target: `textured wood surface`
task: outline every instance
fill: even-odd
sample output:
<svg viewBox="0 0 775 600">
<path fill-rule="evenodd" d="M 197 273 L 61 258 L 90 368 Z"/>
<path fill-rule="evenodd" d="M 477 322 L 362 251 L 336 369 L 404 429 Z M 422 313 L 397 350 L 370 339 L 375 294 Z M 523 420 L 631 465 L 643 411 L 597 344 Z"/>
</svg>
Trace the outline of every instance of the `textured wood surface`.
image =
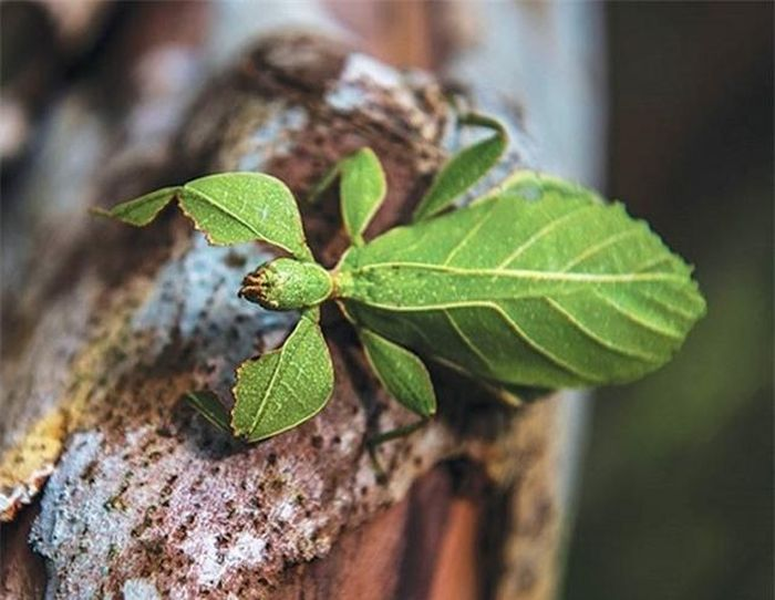
<svg viewBox="0 0 775 600">
<path fill-rule="evenodd" d="M 0 503 L 12 523 L 3 525 L 0 588 L 5 597 L 85 598 L 108 593 L 129 598 L 257 597 L 300 598 L 552 598 L 564 507 L 572 480 L 577 398 L 552 398 L 513 412 L 493 404 L 476 389 L 446 373 L 434 372 L 442 400 L 442 417 L 428 429 L 380 449 L 388 478 L 379 480 L 363 448 L 368 434 L 412 419 L 379 391 L 347 329 L 334 314 L 323 315 L 336 360 L 338 388 L 327 410 L 299 430 L 250 448 L 217 435 L 179 399 L 192 386 L 211 385 L 226 391 L 236 363 L 279 342 L 293 317 L 267 313 L 235 298 L 241 274 L 267 256 L 265 249 L 251 245 L 232 251 L 209 248 L 173 210 L 150 230 L 134 231 L 86 217 L 87 205 L 107 205 L 157 186 L 220 169 L 267 170 L 289 181 L 299 198 L 334 159 L 364 143 L 374 147 L 386 163 L 391 194 L 371 234 L 405 218 L 456 136 L 445 135 L 450 119 L 438 82 L 421 73 L 396 71 L 336 43 L 305 35 L 274 36 L 225 64 L 224 58 L 260 28 L 294 21 L 341 33 L 320 7 L 325 4 L 355 35 L 347 39 L 389 61 L 442 69 L 473 85 L 473 96 L 511 122 L 516 162 L 560 166 L 558 172 L 590 182 L 591 165 L 599 154 L 588 50 L 598 46 L 567 34 L 594 10 L 485 4 L 475 11 L 465 4 L 377 3 L 373 5 L 309 0 L 286 5 L 253 3 L 147 3 L 125 8 L 130 25 L 113 31 L 95 70 L 57 101 L 23 183 L 3 203 L 3 419 L 0 423 Z M 330 265 L 344 246 L 334 195 L 302 210 L 315 252 Z M 533 136 L 550 143 L 537 163 L 521 122 L 524 107 Z M 575 75 L 561 78 L 544 76 L 544 70 Z"/>
<path fill-rule="evenodd" d="M 269 256 L 256 244 L 232 250 L 211 248 L 173 211 L 150 229 L 137 231 L 88 218 L 79 211 L 92 201 L 107 204 L 158 184 L 221 169 L 266 170 L 288 181 L 300 199 L 333 160 L 362 145 L 371 145 L 385 162 L 391 193 L 373 231 L 385 228 L 406 216 L 443 156 L 440 141 L 449 116 L 438 85 L 425 75 L 401 74 L 336 44 L 302 34 L 266 40 L 207 86 L 185 118 L 185 131 L 168 131 L 170 140 L 150 169 L 147 154 L 105 158 L 98 171 L 84 176 L 86 192 L 65 209 L 76 225 L 54 246 L 58 249 L 27 295 L 31 306 L 42 306 L 41 317 L 21 331 L 4 374 L 8 392 L 4 400 L 2 482 L 9 517 L 49 476 L 31 532 L 32 548 L 45 559 L 48 594 L 58 598 L 84 598 L 111 593 L 132 597 L 281 597 L 440 598 L 503 595 L 502 589 L 521 590 L 522 597 L 544 597 L 551 586 L 557 527 L 553 474 L 553 400 L 516 411 L 493 406 L 477 391 L 441 375 L 442 418 L 412 437 L 384 445 L 378 454 L 387 478 L 379 479 L 363 447 L 368 433 L 408 422 L 413 418 L 386 397 L 366 370 L 349 329 L 332 314 L 325 319 L 337 371 L 337 389 L 328 408 L 310 423 L 266 443 L 245 447 L 214 432 L 180 400 L 185 390 L 205 385 L 227 392 L 236 363 L 280 341 L 293 316 L 266 312 L 236 299 L 242 272 Z M 330 264 L 344 245 L 333 195 L 303 209 L 314 251 Z M 27 582 L 40 571 L 3 568 L 5 590 L 41 589 Z M 14 535 L 19 540 L 30 513 L 25 511 Z"/>
</svg>

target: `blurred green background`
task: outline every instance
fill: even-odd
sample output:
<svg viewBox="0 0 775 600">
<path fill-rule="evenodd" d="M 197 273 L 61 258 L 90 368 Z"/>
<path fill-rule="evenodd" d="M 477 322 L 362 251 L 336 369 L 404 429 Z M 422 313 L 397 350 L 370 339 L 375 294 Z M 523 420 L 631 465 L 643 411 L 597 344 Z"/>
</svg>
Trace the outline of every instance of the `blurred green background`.
<svg viewBox="0 0 775 600">
<path fill-rule="evenodd" d="M 708 300 L 709 310 L 673 363 L 654 375 L 630 386 L 600 390 L 595 402 L 573 535 L 570 541 L 564 597 L 570 599 L 764 599 L 773 597 L 773 3 L 682 3 L 623 2 L 606 5 L 610 86 L 608 195 L 626 199 L 632 213 L 647 218 L 670 246 L 696 265 L 696 275 Z"/>
</svg>

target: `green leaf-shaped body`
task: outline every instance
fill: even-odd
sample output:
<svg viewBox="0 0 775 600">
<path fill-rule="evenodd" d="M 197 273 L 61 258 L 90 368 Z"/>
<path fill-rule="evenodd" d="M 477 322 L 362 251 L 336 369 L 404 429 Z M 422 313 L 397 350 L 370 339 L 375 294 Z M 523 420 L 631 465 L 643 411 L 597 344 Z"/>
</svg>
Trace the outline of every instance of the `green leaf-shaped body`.
<svg viewBox="0 0 775 600">
<path fill-rule="evenodd" d="M 620 204 L 604 205 L 595 194 L 583 188 L 526 172 L 511 179 L 506 187 L 468 207 L 406 227 L 395 228 L 362 247 L 352 248 L 342 261 L 335 283 L 336 295 L 354 321 L 399 344 L 479 378 L 496 383 L 554 388 L 563 386 L 578 387 L 633 380 L 665 364 L 682 343 L 691 326 L 704 313 L 705 303 L 691 278 L 691 268 L 669 250 L 644 222 L 631 219 Z"/>
<path fill-rule="evenodd" d="M 288 186 L 271 176 L 254 173 L 224 173 L 165 188 L 98 213 L 138 226 L 149 224 L 173 199 L 213 244 L 232 244 L 256 240 L 274 245 L 290 254 L 259 266 L 243 280 L 240 296 L 272 310 L 300 310 L 300 321 L 280 348 L 243 363 L 237 370 L 230 426 L 234 434 L 256 442 L 297 426 L 320 411 L 333 393 L 333 365 L 320 325 L 320 304 L 335 299 L 358 332 L 371 368 L 391 396 L 425 419 L 435 413 L 436 397 L 423 359 L 434 359 L 512 395 L 522 389 L 589 386 L 634 380 L 665 364 L 679 347 L 706 307 L 687 266 L 642 222 L 630 218 L 620 204 L 607 205 L 593 192 L 562 180 L 531 172 L 518 172 L 468 207 L 442 214 L 495 164 L 507 146 L 506 130 L 497 122 L 481 115 L 470 115 L 461 122 L 491 129 L 494 135 L 454 156 L 437 175 L 413 214 L 413 225 L 395 228 L 366 244 L 362 236 L 386 196 L 385 176 L 376 154 L 365 147 L 333 167 L 316 194 L 339 177 L 343 223 L 353 244 L 332 274 L 316 263 L 306 241 L 298 208 Z M 205 390 L 188 395 L 192 404 L 220 429 L 230 427 L 226 409 L 211 392 Z M 401 428 L 377 437 L 386 440 L 409 431 Z"/>
</svg>

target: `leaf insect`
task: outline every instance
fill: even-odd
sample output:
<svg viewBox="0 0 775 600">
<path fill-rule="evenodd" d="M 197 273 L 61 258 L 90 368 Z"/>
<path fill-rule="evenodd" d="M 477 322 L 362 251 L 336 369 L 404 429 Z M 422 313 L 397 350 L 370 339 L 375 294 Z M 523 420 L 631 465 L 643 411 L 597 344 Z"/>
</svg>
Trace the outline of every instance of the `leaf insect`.
<svg viewBox="0 0 775 600">
<path fill-rule="evenodd" d="M 239 295 L 272 311 L 299 311 L 299 322 L 279 348 L 238 366 L 231 416 L 210 392 L 190 393 L 190 400 L 211 422 L 251 442 L 266 439 L 310 419 L 324 407 L 333 392 L 334 376 L 331 357 L 320 326 L 320 304 L 333 300 L 354 327 L 374 373 L 392 397 L 424 420 L 435 414 L 437 401 L 425 361 L 438 361 L 513 399 L 522 388 L 587 387 L 635 380 L 667 363 L 706 308 L 688 264 L 669 250 L 645 222 L 631 218 L 620 203 L 608 204 L 590 189 L 538 172 L 520 169 L 463 208 L 452 205 L 499 161 L 508 143 L 502 124 L 483 115 L 468 115 L 461 122 L 489 129 L 493 134 L 453 156 L 439 172 L 414 211 L 411 222 L 366 241 L 363 234 L 385 198 L 387 187 L 382 165 L 372 149 L 362 148 L 338 163 L 323 183 L 323 188 L 338 179 L 343 225 L 352 244 L 330 272 L 317 263 L 306 241 L 297 204 L 285 183 L 269 175 L 249 172 L 220 173 L 156 191 L 99 213 L 139 227 L 150 223 L 173 199 L 213 245 L 231 245 L 255 240 L 271 244 L 288 254 L 259 266 L 245 277 Z"/>
</svg>

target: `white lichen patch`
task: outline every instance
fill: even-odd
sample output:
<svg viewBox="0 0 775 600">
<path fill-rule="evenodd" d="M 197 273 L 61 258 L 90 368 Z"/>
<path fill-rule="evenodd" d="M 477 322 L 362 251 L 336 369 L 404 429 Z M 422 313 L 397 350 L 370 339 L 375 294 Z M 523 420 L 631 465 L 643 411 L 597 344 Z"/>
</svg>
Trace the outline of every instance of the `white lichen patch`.
<svg viewBox="0 0 775 600">
<path fill-rule="evenodd" d="M 233 544 L 224 549 L 218 547 L 218 535 L 214 533 L 207 533 L 200 536 L 189 536 L 183 546 L 184 551 L 193 559 L 195 567 L 194 574 L 198 587 L 212 587 L 218 584 L 225 576 L 231 570 L 259 567 L 263 563 L 266 544 L 265 540 L 248 532 L 241 532 L 237 537 Z"/>
<path fill-rule="evenodd" d="M 271 312 L 239 298 L 238 293 L 244 275 L 273 256 L 253 243 L 227 248 L 210 246 L 202 234 L 196 234 L 190 248 L 181 256 L 164 267 L 157 276 L 153 291 L 134 315 L 131 325 L 132 332 L 148 334 L 148 343 L 141 358 L 147 364 L 153 364 L 169 345 L 174 343 L 192 348 L 191 356 L 194 361 L 211 365 L 215 371 L 209 384 L 214 387 L 228 387 L 233 374 L 233 366 L 255 353 L 256 340 L 260 335 L 276 333 L 277 337 L 284 337 L 296 318 L 292 313 Z"/>
<path fill-rule="evenodd" d="M 96 432 L 75 433 L 58 467 L 50 479 L 41 502 L 41 512 L 35 522 L 30 536 L 34 550 L 49 559 L 49 597 L 85 598 L 98 596 L 100 576 L 105 573 L 95 572 L 94 565 L 108 564 L 116 550 L 125 546 L 129 539 L 129 515 L 111 507 L 111 499 L 121 471 L 120 460 L 101 454 L 103 436 Z M 85 487 L 81 484 L 83 476 L 98 463 L 101 477 L 111 485 L 101 487 Z M 69 564 L 57 560 L 64 556 L 69 557 Z M 72 577 L 73 572 L 83 576 Z"/>
<path fill-rule="evenodd" d="M 362 108 L 367 100 L 368 96 L 364 95 L 363 83 L 368 82 L 379 87 L 396 89 L 400 83 L 400 76 L 397 71 L 364 54 L 354 53 L 348 56 L 337 86 L 326 95 L 326 102 L 335 109 L 345 112 L 349 112 Z"/>
<path fill-rule="evenodd" d="M 233 321 L 241 315 L 247 319 L 277 322 L 278 326 L 286 320 L 281 313 L 270 313 L 256 305 L 245 302 L 237 296 L 243 275 L 273 256 L 254 244 L 246 244 L 229 248 L 210 246 L 203 235 L 196 234 L 191 247 L 184 255 L 165 266 L 158 275 L 153 292 L 136 313 L 132 321 L 132 327 L 134 331 L 150 330 L 156 334 L 155 347 L 147 350 L 159 352 L 160 347 L 170 342 L 170 331 L 174 327 L 182 342 L 196 341 L 203 314 L 210 314 L 216 320 L 220 314 Z M 239 257 L 240 267 L 230 266 L 230 257 Z"/>
<path fill-rule="evenodd" d="M 374 110 L 374 106 L 383 105 L 387 101 L 394 104 L 395 109 L 405 113 L 405 117 L 409 122 L 418 126 L 423 137 L 431 138 L 436 134 L 435 125 L 419 105 L 414 87 L 430 86 L 430 81 L 418 72 L 403 74 L 364 54 L 354 53 L 347 56 L 344 68 L 336 84 L 325 96 L 326 103 L 336 110 L 345 113 L 359 112 L 370 115 L 379 120 L 379 111 Z"/>
<path fill-rule="evenodd" d="M 161 596 L 153 582 L 149 580 L 137 578 L 127 580 L 123 585 L 122 589 L 124 600 L 160 600 Z"/>
</svg>

